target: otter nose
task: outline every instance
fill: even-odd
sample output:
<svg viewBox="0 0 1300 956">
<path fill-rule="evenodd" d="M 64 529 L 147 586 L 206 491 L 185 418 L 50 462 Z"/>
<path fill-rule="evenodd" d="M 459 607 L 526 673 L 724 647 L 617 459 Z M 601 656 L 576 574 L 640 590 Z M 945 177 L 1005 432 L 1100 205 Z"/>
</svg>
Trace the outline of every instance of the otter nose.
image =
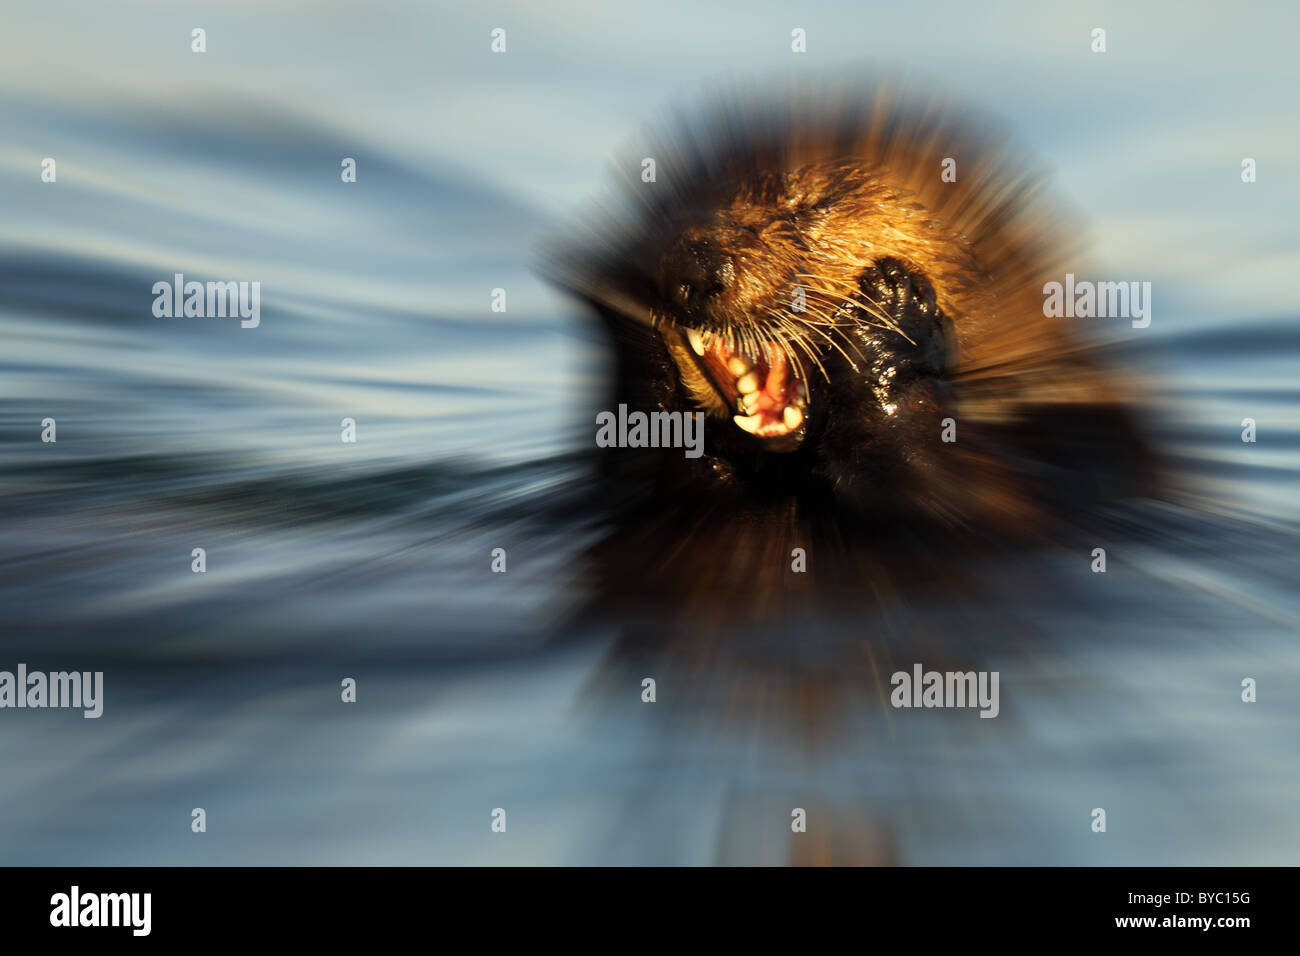
<svg viewBox="0 0 1300 956">
<path fill-rule="evenodd" d="M 688 312 L 694 311 L 710 299 L 727 291 L 735 283 L 735 268 L 733 260 L 716 241 L 706 238 L 685 238 L 673 246 L 665 256 L 662 273 L 665 279 L 664 295 L 676 306 Z"/>
</svg>

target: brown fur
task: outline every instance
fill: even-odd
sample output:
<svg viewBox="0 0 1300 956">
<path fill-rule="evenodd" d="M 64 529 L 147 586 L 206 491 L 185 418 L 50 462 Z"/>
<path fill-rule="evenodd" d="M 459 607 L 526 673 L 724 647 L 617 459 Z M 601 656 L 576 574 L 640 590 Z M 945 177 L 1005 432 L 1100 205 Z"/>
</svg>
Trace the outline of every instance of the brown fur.
<svg viewBox="0 0 1300 956">
<path fill-rule="evenodd" d="M 1067 217 L 995 128 L 976 128 L 953 111 L 903 97 L 887 86 L 866 101 L 814 91 L 785 96 L 776 109 L 746 97 L 731 98 L 696 124 L 680 120 L 660 137 L 657 183 L 628 182 L 629 194 L 638 208 L 632 217 L 604 211 L 589 255 L 568 259 L 560 279 L 605 309 L 651 326 L 674 319 L 663 303 L 664 254 L 676 244 L 704 239 L 717 243 L 735 262 L 728 286 L 710 304 L 705 325 L 741 327 L 772 311 L 787 310 L 794 287 L 806 289 L 810 313 L 827 315 L 853 291 L 865 265 L 890 256 L 927 276 L 955 334 L 955 358 L 946 377 L 952 387 L 941 412 L 958 422 L 958 441 L 927 461 L 916 487 L 924 508 L 948 521 L 1030 525 L 1060 509 L 1013 464 L 1024 451 L 999 444 L 1010 430 L 1041 431 L 1045 439 L 1072 411 L 1091 424 L 1060 436 L 1083 460 L 1118 456 L 1134 463 L 1115 493 L 1140 493 L 1152 487 L 1147 456 L 1128 411 L 1136 400 L 1117 376 L 1107 371 L 1066 320 L 1043 316 L 1043 284 L 1080 270 Z M 734 411 L 720 403 L 673 335 L 664 339 L 697 406 L 725 421 Z M 956 160 L 957 182 L 942 181 L 944 159 Z"/>
</svg>

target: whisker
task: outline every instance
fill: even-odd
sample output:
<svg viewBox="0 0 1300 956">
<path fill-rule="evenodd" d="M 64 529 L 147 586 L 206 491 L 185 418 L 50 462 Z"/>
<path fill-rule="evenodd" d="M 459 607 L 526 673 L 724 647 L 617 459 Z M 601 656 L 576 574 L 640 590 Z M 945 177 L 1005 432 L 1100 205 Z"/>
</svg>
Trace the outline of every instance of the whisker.
<svg viewBox="0 0 1300 956">
<path fill-rule="evenodd" d="M 819 294 L 828 298 L 834 296 L 852 304 L 884 322 L 887 328 L 898 333 L 911 344 L 915 346 L 917 343 L 901 329 L 898 325 L 877 306 L 860 301 L 856 297 L 825 289 L 818 289 L 814 287 L 807 290 L 815 294 Z M 855 284 L 842 279 L 814 274 L 796 273 L 796 277 L 817 279 L 822 281 L 840 285 L 858 291 L 859 287 Z"/>
<path fill-rule="evenodd" d="M 769 307 L 767 311 L 778 320 L 782 327 L 792 340 L 802 347 L 821 373 L 824 379 L 829 383 L 830 379 L 829 374 L 814 351 L 804 339 L 801 330 L 791 317 L 781 310 Z M 814 326 L 814 330 L 825 336 L 826 335 Z"/>
</svg>

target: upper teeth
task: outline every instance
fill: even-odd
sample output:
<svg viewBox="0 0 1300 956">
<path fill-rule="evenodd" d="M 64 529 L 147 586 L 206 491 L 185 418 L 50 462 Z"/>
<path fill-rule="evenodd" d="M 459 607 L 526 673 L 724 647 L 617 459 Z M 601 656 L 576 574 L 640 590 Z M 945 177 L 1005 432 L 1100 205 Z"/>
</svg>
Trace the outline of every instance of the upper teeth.
<svg viewBox="0 0 1300 956">
<path fill-rule="evenodd" d="M 804 421 L 803 403 L 808 400 L 807 390 L 803 382 L 795 383 L 793 404 L 760 412 L 758 408 L 764 397 L 764 385 L 752 360 L 741 354 L 731 354 L 726 361 L 726 368 L 735 379 L 735 385 L 738 392 L 738 410 L 744 414 L 736 414 L 733 419 L 736 425 L 746 432 L 764 438 L 790 434 L 800 428 Z M 686 335 L 689 345 L 697 356 L 703 357 L 720 339 L 712 333 L 687 328 Z M 724 356 L 735 348 L 734 343 L 721 351 Z M 776 418 L 779 410 L 780 418 Z"/>
</svg>

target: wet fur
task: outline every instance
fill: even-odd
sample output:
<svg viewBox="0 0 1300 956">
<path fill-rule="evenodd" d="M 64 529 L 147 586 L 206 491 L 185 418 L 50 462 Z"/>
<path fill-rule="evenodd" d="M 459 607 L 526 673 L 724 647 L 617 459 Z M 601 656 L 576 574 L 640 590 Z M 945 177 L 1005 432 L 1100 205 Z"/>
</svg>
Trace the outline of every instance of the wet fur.
<svg viewBox="0 0 1300 956">
<path fill-rule="evenodd" d="M 1154 465 L 1133 412 L 1134 397 L 1065 321 L 1042 316 L 1043 283 L 1078 270 L 1063 209 L 1043 194 L 1039 178 L 1004 148 L 1000 133 L 885 87 L 870 98 L 797 92 L 777 102 L 727 97 L 696 121 L 678 119 L 656 139 L 657 183 L 627 182 L 628 209 L 605 211 L 583 250 L 568 249 L 554 274 L 595 306 L 611 334 L 617 359 L 608 406 L 709 413 L 705 458 L 687 461 L 677 450 L 612 450 L 603 468 L 612 499 L 621 506 L 644 504 L 788 506 L 875 525 L 921 520 L 952 529 L 1040 532 L 1102 500 L 1147 493 L 1155 486 Z M 804 364 L 814 395 L 808 440 L 793 454 L 774 454 L 736 428 L 710 389 L 693 377 L 683 345 L 668 329 L 680 324 L 743 335 L 760 318 L 786 308 L 794 286 L 808 290 L 808 310 L 824 316 L 849 297 L 861 303 L 850 329 L 808 333 L 820 354 L 790 349 Z M 682 249 L 721 249 L 735 264 L 725 288 L 717 284 L 704 296 L 688 295 L 693 260 Z M 941 443 L 941 420 L 956 421 L 956 443 Z M 942 182 L 941 163 L 956 159 L 957 182 Z M 900 372 L 883 389 L 881 372 Z"/>
<path fill-rule="evenodd" d="M 557 641 L 616 634 L 581 699 L 622 715 L 637 707 L 648 725 L 670 720 L 750 740 L 789 743 L 802 806 L 827 750 L 860 748 L 867 733 L 909 752 L 920 724 L 900 719 L 889 704 L 891 674 L 922 660 L 928 668 L 969 672 L 1041 651 L 1050 634 L 1021 605 L 1024 594 L 1066 592 L 1087 577 L 1089 548 L 1118 539 L 1117 526 L 1092 508 L 1159 489 L 1155 458 L 1143 436 L 1132 387 L 1063 321 L 1042 317 L 1042 283 L 1079 269 L 1066 213 L 983 120 L 885 90 L 865 96 L 858 91 L 725 97 L 711 110 L 678 119 L 621 164 L 636 171 L 645 155 L 658 159 L 658 183 L 628 179 L 621 204 L 599 209 L 579 236 L 555 248 L 549 274 L 593 306 L 611 345 L 610 383 L 597 408 L 707 412 L 706 457 L 690 461 L 677 449 L 609 449 L 598 460 L 604 530 L 575 573 L 592 597 L 557 629 Z M 816 272 L 828 283 L 853 281 L 878 322 L 853 325 L 859 370 L 831 348 L 823 355 L 830 386 L 814 372 L 809 436 L 795 452 L 771 453 L 738 429 L 697 379 L 671 320 L 741 324 L 766 302 L 783 303 L 794 274 Z M 893 821 L 859 799 L 818 823 L 830 851 L 806 860 L 801 836 L 791 842 L 790 862 L 893 863 Z M 690 273 L 691 262 L 667 254 L 692 228 L 741 257 L 732 282 L 697 304 L 674 299 L 670 280 Z M 728 807 L 728 818 L 778 819 L 757 796 L 740 793 Z M 818 212 L 790 228 L 784 224 L 783 190 Z M 997 721 L 996 733 L 1028 733 L 1010 700 Z M 636 700 L 645 676 L 655 677 L 664 706 L 647 708 Z M 726 862 L 751 860 L 752 850 L 723 837 L 717 854 Z M 1037 553 L 1048 546 L 1068 549 L 1067 561 L 1045 565 Z M 891 363 L 906 370 L 882 392 L 876 376 Z M 941 444 L 939 421 L 957 420 L 957 443 Z M 939 179 L 944 157 L 957 159 L 957 183 Z M 880 405 L 896 400 L 910 404 L 892 423 Z"/>
</svg>

